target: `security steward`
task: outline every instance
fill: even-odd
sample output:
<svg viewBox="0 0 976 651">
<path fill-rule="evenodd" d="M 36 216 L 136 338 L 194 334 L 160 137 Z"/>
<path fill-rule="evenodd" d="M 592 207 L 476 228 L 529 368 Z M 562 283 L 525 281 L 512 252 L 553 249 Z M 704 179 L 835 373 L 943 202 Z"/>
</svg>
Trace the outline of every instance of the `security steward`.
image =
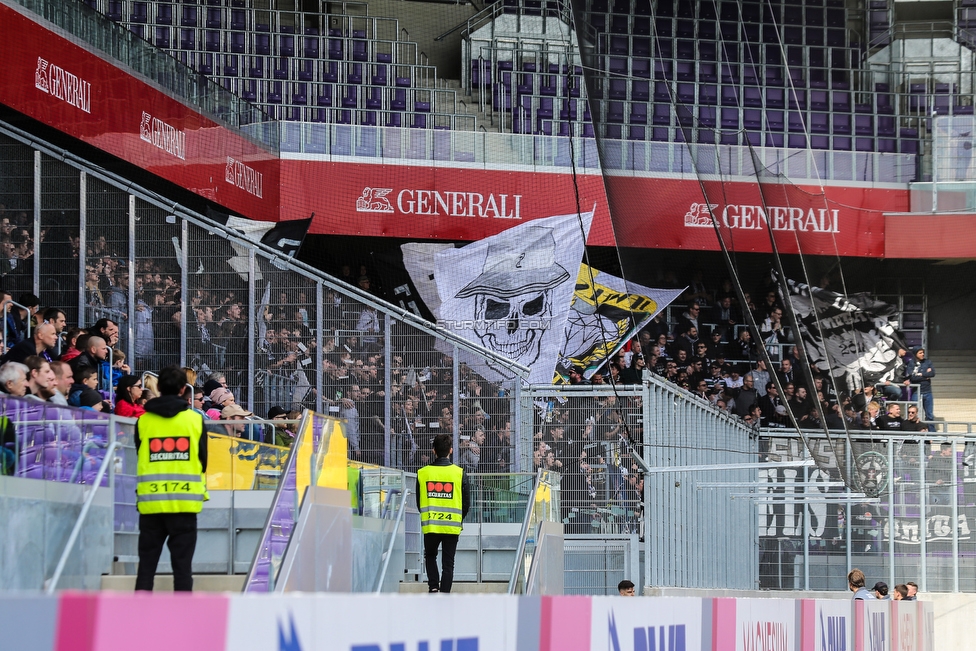
<svg viewBox="0 0 976 651">
<path fill-rule="evenodd" d="M 433 442 L 434 462 L 418 470 L 416 492 L 423 536 L 425 565 L 428 579 L 429 593 L 450 593 L 453 582 L 455 554 L 462 527 L 462 520 L 470 508 L 470 488 L 464 471 L 450 460 L 453 453 L 452 435 L 443 433 L 435 436 Z M 443 573 L 439 576 L 436 558 L 438 547 L 442 548 L 441 558 Z"/>
<path fill-rule="evenodd" d="M 137 450 L 137 506 L 140 514 L 139 561 L 135 590 L 153 591 L 154 578 L 163 546 L 167 539 L 171 558 L 175 591 L 192 591 L 193 582 L 191 569 L 197 536 L 197 517 L 207 496 L 206 489 L 207 443 L 202 416 L 191 408 L 186 373 L 179 367 L 171 366 L 160 370 L 158 378 L 159 397 L 151 400 L 145 404 L 146 413 L 139 418 L 135 432 L 135 443 Z"/>
</svg>

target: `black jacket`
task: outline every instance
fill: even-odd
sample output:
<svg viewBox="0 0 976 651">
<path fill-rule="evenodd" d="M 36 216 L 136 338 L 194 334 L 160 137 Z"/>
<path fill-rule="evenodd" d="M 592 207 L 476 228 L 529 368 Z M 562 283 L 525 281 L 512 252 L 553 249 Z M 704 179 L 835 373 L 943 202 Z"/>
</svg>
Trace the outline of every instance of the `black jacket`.
<svg viewBox="0 0 976 651">
<path fill-rule="evenodd" d="M 191 407 L 186 399 L 180 396 L 165 395 L 148 401 L 145 405 L 146 411 L 166 418 L 171 418 Z M 207 471 L 208 451 L 208 435 L 204 429 L 201 434 L 198 454 L 203 472 Z M 138 425 L 138 420 L 135 429 L 135 445 L 138 452 L 140 444 Z"/>
<path fill-rule="evenodd" d="M 462 470 L 462 483 L 461 487 L 462 507 L 462 519 L 467 516 L 470 508 L 471 496 L 471 489 L 468 474 Z M 429 465 L 438 466 L 447 466 L 454 465 L 449 457 L 442 457 L 437 459 Z M 417 507 L 420 508 L 419 496 L 420 494 L 420 483 L 419 479 L 415 483 L 415 496 Z"/>
</svg>

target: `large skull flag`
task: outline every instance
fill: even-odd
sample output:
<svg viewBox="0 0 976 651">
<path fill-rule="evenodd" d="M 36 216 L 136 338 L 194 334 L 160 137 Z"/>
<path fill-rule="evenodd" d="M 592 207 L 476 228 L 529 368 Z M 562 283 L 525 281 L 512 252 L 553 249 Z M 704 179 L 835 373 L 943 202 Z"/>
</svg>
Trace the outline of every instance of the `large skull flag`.
<svg viewBox="0 0 976 651">
<path fill-rule="evenodd" d="M 531 367 L 529 381 L 533 383 L 551 383 L 571 302 L 575 279 L 592 219 L 590 212 L 552 217 L 525 223 L 459 249 L 446 249 L 435 254 L 434 279 L 441 304 L 436 316 L 442 326 L 507 358 Z M 478 370 L 489 379 L 498 379 L 509 374 L 487 368 Z"/>
</svg>

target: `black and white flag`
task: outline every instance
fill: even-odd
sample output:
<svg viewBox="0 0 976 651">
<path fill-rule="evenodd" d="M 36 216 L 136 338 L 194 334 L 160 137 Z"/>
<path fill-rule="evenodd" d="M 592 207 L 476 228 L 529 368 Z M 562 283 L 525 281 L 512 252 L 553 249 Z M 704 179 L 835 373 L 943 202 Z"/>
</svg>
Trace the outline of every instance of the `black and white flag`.
<svg viewBox="0 0 976 651">
<path fill-rule="evenodd" d="M 403 247 L 405 264 L 421 297 L 437 318 L 438 325 L 509 359 L 530 367 L 529 382 L 551 384 L 561 346 L 586 239 L 594 212 L 556 216 L 527 222 L 463 247 L 411 245 Z M 500 380 L 512 375 L 508 367 L 488 364 L 479 359 L 465 357 L 465 361 L 488 380 Z"/>
<path fill-rule="evenodd" d="M 899 364 L 898 350 L 907 348 L 892 322 L 898 312 L 896 307 L 878 300 L 866 293 L 859 293 L 846 297 L 840 294 L 787 279 L 791 303 L 796 316 L 805 350 L 811 364 L 842 381 L 850 391 L 875 383 Z"/>
</svg>

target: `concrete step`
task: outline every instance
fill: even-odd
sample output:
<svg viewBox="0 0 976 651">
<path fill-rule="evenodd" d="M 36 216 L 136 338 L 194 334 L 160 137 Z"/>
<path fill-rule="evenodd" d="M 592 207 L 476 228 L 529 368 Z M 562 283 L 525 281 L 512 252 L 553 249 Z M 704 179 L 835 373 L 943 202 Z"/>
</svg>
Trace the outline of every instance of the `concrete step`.
<svg viewBox="0 0 976 651">
<path fill-rule="evenodd" d="M 193 590 L 199 592 L 242 592 L 247 575 L 194 575 Z M 129 592 L 134 591 L 136 577 L 132 575 L 102 575 L 101 590 Z M 173 579 L 172 575 L 161 574 L 156 576 L 153 590 L 161 592 L 173 592 Z"/>
<path fill-rule="evenodd" d="M 482 583 L 468 582 L 457 582 L 452 585 L 452 594 L 456 593 L 479 594 L 506 594 L 508 589 L 508 584 L 504 582 L 486 582 Z M 414 594 L 427 593 L 428 588 L 426 583 L 406 583 L 400 582 L 398 591 L 402 594 Z"/>
</svg>

